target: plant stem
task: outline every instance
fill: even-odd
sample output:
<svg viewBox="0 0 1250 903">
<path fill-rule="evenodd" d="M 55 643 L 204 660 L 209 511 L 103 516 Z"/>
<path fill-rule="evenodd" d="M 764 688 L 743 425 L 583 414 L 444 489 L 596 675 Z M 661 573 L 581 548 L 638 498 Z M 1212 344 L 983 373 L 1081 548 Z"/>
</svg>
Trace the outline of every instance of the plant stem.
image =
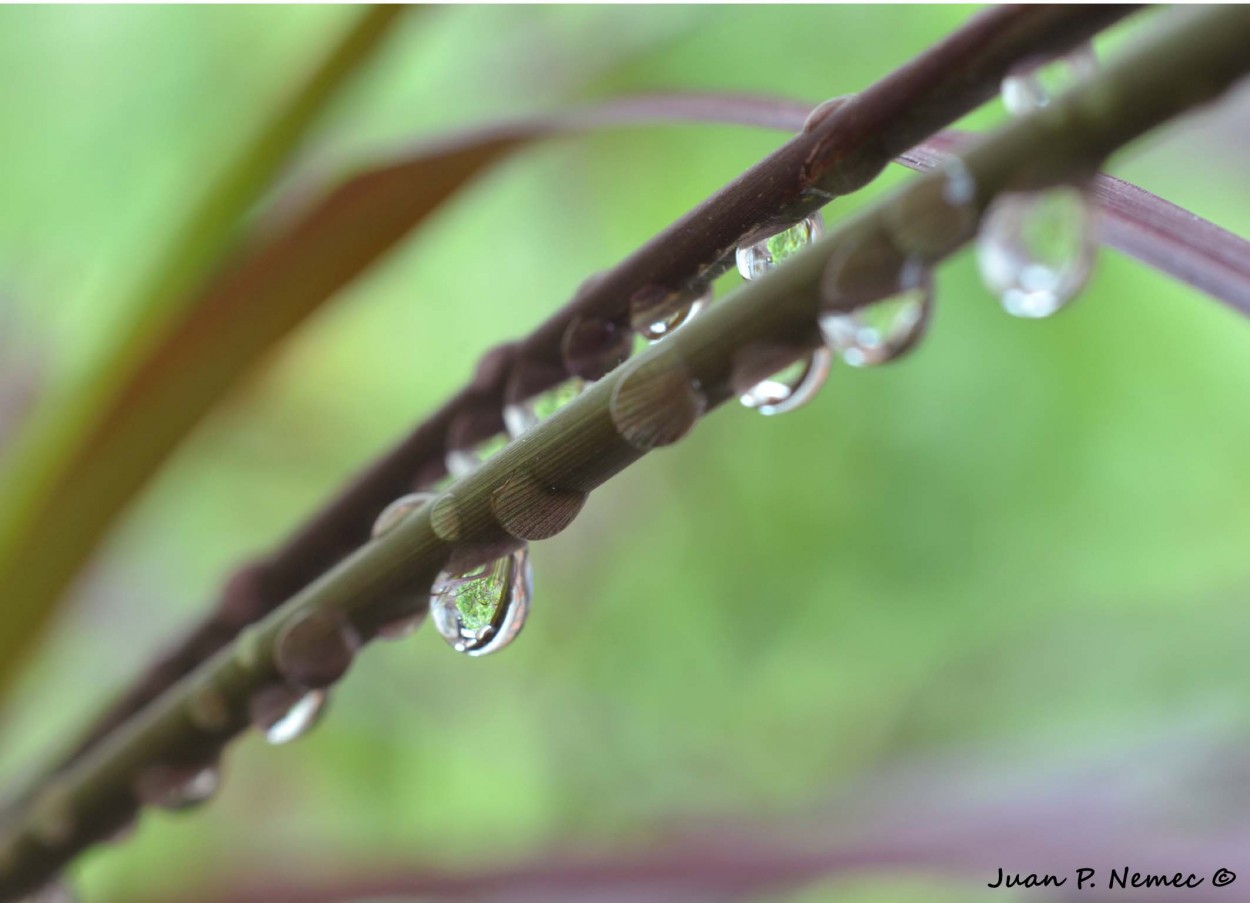
<svg viewBox="0 0 1250 903">
<path fill-rule="evenodd" d="M 527 339 L 488 351 L 478 364 L 473 380 L 397 445 L 352 480 L 345 489 L 269 555 L 238 568 L 224 584 L 215 609 L 147 671 L 91 728 L 65 760 L 69 764 L 166 688 L 228 642 L 242 626 L 268 613 L 366 541 L 376 512 L 415 485 L 428 486 L 444 475 L 449 431 L 460 417 L 475 417 L 476 440 L 502 430 L 504 385 L 517 364 L 536 362 L 552 374 L 552 385 L 562 378 L 561 336 L 575 317 L 593 316 L 619 323 L 628 319 L 630 296 L 641 287 L 655 283 L 678 287 L 722 269 L 741 237 L 765 223 L 798 219 L 823 205 L 833 194 L 850 192 L 866 183 L 899 152 L 979 106 L 996 93 L 1004 75 L 1024 59 L 1067 51 L 1136 9 L 1131 6 L 1025 6 L 993 8 L 973 17 L 965 26 L 855 97 L 852 102 L 805 131 L 649 241 L 536 329 Z"/>
<path fill-rule="evenodd" d="M 920 217 L 938 227 L 922 233 L 899 229 L 941 203 L 946 171 L 919 177 L 845 223 L 783 267 L 744 287 L 651 349 L 619 368 L 379 539 L 365 546 L 241 635 L 33 795 L 0 839 L 0 897 L 8 899 L 39 887 L 89 845 L 107 836 L 136 812 L 133 783 L 146 767 L 166 763 L 211 761 L 246 726 L 249 697 L 280 678 L 274 660 L 276 642 L 284 626 L 311 613 L 346 620 L 365 638 L 398 614 L 397 600 L 406 599 L 407 613 L 419 610 L 432 577 L 455 555 L 488 556 L 515 544 L 552 535 L 569 524 L 587 493 L 652 449 L 677 441 L 708 410 L 729 398 L 744 356 L 765 345 L 775 363 L 797 359 L 820 343 L 815 321 L 823 303 L 821 284 L 831 257 L 840 250 L 885 240 L 897 252 L 933 266 L 968 241 L 982 212 L 1000 191 L 1045 187 L 1094 173 L 1107 155 L 1162 122 L 1217 96 L 1250 69 L 1250 9 L 1232 6 L 1178 10 L 1100 75 L 1037 113 L 1002 127 L 960 157 L 976 185 L 967 229 L 946 229 L 940 217 Z M 213 700 L 212 730 L 203 728 L 205 699 Z"/>
</svg>

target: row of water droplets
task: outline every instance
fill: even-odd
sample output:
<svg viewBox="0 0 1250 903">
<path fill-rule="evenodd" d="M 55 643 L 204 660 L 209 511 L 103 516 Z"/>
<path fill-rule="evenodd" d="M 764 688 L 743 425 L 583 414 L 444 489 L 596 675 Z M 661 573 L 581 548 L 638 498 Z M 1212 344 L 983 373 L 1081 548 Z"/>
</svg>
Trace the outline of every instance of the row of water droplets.
<svg viewBox="0 0 1250 903">
<path fill-rule="evenodd" d="M 1096 240 L 1090 199 L 1083 189 L 1065 186 L 1042 191 L 1003 194 L 985 212 L 977 239 L 977 260 L 983 280 L 1009 314 L 1029 318 L 1047 317 L 1065 306 L 1083 287 L 1092 269 Z M 924 331 L 932 303 L 931 273 L 911 258 L 869 295 L 858 294 L 863 306 L 846 305 L 844 286 L 853 283 L 857 248 L 832 258 L 822 284 L 831 307 L 817 321 L 826 344 L 801 361 L 740 387 L 741 404 L 770 415 L 795 409 L 813 397 L 827 378 L 834 355 L 857 368 L 888 362 L 909 349 Z M 626 360 L 636 339 L 657 343 L 700 312 L 711 299 L 710 287 L 697 295 L 647 286 L 631 298 L 630 335 L 598 321 L 574 321 L 564 342 L 567 379 L 541 392 L 525 393 L 523 385 L 510 385 L 503 417 L 510 437 L 516 438 L 579 395 L 587 384 Z M 304 735 L 324 714 L 329 686 L 341 675 L 359 643 L 350 627 L 313 614 L 279 635 L 275 655 L 285 680 L 256 691 L 247 708 L 251 722 L 271 744 L 283 744 Z M 526 546 L 482 566 L 442 572 L 433 583 L 429 611 L 439 633 L 458 652 L 477 657 L 504 647 L 520 632 L 530 605 L 533 575 Z M 221 784 L 217 762 L 153 765 L 138 775 L 133 788 L 138 803 L 180 810 L 211 798 Z M 791 227 L 746 242 L 735 251 L 738 271 L 745 280 L 757 279 L 819 239 L 824 226 L 818 212 Z M 1041 66 L 1016 71 L 1003 82 L 1003 99 L 1012 115 L 1026 115 L 1051 102 Z M 49 844 L 66 840 L 73 832 L 72 812 L 55 795 L 45 803 L 37 825 L 40 837 Z M 191 716 L 204 730 L 224 730 L 230 717 L 225 702 L 212 688 L 205 688 L 192 699 Z M 452 478 L 466 475 L 507 442 L 502 434 L 470 449 L 450 450 L 446 464 Z M 394 501 L 378 516 L 372 535 L 381 537 L 435 496 L 416 492 Z M 942 198 L 953 208 L 973 203 L 976 188 L 966 170 L 958 165 L 948 168 Z M 399 639 L 415 631 L 424 614 L 400 618 L 378 631 L 383 639 Z M 1061 60 L 1071 78 L 1087 76 L 1095 62 L 1086 49 Z M 29 900 L 64 900 L 65 886 L 53 884 Z M 819 107 L 808 121 L 813 124 L 825 115 Z M 239 648 L 247 655 L 246 631 Z"/>
<path fill-rule="evenodd" d="M 854 281 L 842 271 L 855 269 L 847 254 L 833 259 L 824 279 L 830 304 L 817 321 L 825 344 L 802 359 L 760 378 L 762 363 L 748 360 L 734 370 L 743 373 L 744 384 L 736 386 L 741 404 L 768 416 L 794 410 L 812 399 L 827 380 L 835 356 L 853 367 L 875 366 L 896 359 L 914 346 L 926 330 L 933 302 L 932 273 L 916 259 L 904 259 L 886 286 L 848 301 L 842 284 Z M 1093 236 L 1089 201 L 1079 189 L 1064 187 L 1046 191 L 1004 195 L 987 211 L 976 245 L 982 279 L 1011 315 L 1041 318 L 1057 311 L 1082 288 L 1092 265 Z M 711 286 L 696 294 L 648 284 L 631 297 L 629 331 L 599 319 L 575 320 L 564 335 L 564 378 L 549 388 L 529 392 L 533 383 L 519 367 L 506 387 L 503 417 L 507 432 L 466 448 L 453 448 L 447 454 L 447 471 L 454 478 L 466 475 L 504 446 L 577 397 L 593 381 L 627 360 L 636 342 L 657 343 L 699 313 L 711 300 Z M 522 549 L 465 573 L 443 572 L 434 583 L 429 610 L 439 633 L 458 652 L 479 656 L 504 647 L 519 631 L 529 607 L 533 574 L 527 549 Z M 744 241 L 734 252 L 738 271 L 744 280 L 756 280 L 806 248 L 823 234 L 823 218 L 816 212 L 795 225 Z M 1050 102 L 1039 66 L 1014 73 L 1003 82 L 1003 97 L 1012 113 L 1020 116 Z M 955 165 L 948 170 L 943 200 L 953 208 L 972 206 L 976 188 L 966 170 Z M 381 526 L 397 511 L 408 511 L 429 499 L 416 494 L 399 500 L 378 519 Z M 1074 75 L 1084 75 L 1092 65 L 1092 55 L 1083 51 L 1064 60 Z M 804 129 L 811 129 L 838 106 L 834 102 L 814 110 Z"/>
<path fill-rule="evenodd" d="M 997 197 L 984 216 L 977 242 L 977 260 L 982 280 L 1008 313 L 1023 318 L 1046 318 L 1064 307 L 1082 290 L 1092 271 L 1097 243 L 1094 208 L 1087 190 L 1079 186 L 1060 186 L 1040 191 L 1005 193 Z M 1061 59 L 1047 62 L 1037 61 L 1015 69 L 1002 83 L 1002 100 L 1012 116 L 1027 116 L 1049 105 L 1057 92 L 1095 74 L 1098 65 L 1091 46 L 1086 45 Z"/>
</svg>

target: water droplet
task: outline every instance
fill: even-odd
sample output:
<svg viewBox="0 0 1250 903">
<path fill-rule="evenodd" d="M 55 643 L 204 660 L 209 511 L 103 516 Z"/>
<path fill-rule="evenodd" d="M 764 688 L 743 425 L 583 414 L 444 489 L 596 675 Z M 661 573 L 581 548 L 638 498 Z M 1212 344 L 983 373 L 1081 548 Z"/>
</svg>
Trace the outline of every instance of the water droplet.
<svg viewBox="0 0 1250 903">
<path fill-rule="evenodd" d="M 275 641 L 274 661 L 278 670 L 288 682 L 300 687 L 316 690 L 332 685 L 346 673 L 360 644 L 360 639 L 354 628 L 334 614 L 311 609 L 294 615 L 281 628 Z"/>
<path fill-rule="evenodd" d="M 649 343 L 659 341 L 703 310 L 711 298 L 711 286 L 706 287 L 698 296 L 693 296 L 687 291 L 675 291 L 653 284 L 642 287 L 632 296 L 630 306 L 630 318 L 631 328 Z"/>
<path fill-rule="evenodd" d="M 632 346 L 632 332 L 620 324 L 597 317 L 576 316 L 569 324 L 562 339 L 562 354 L 567 373 L 592 381 L 599 379 L 628 359 Z"/>
<path fill-rule="evenodd" d="M 446 455 L 446 464 L 449 474 L 455 478 L 466 476 L 508 444 L 508 437 L 501 432 L 484 440 L 468 447 L 461 447 L 449 449 Z"/>
<path fill-rule="evenodd" d="M 846 103 L 847 97 L 834 97 L 823 102 L 814 108 L 808 115 L 802 128 L 802 133 L 809 133 L 819 128 L 832 114 Z"/>
<path fill-rule="evenodd" d="M 769 377 L 741 391 L 739 402 L 765 415 L 776 415 L 794 410 L 811 401 L 826 381 L 832 361 L 832 354 L 826 347 L 817 349 L 802 359 L 786 366 Z"/>
<path fill-rule="evenodd" d="M 839 304 L 838 308 L 822 313 L 818 321 L 822 334 L 829 345 L 846 363 L 857 367 L 874 366 L 893 360 L 914 347 L 926 328 L 932 303 L 932 274 L 916 258 L 905 263 L 897 278 L 897 285 L 892 292 L 849 310 Z M 826 283 L 838 281 L 826 273 Z"/>
<path fill-rule="evenodd" d="M 1091 204 L 1083 191 L 1068 185 L 1042 191 L 999 195 L 983 218 L 977 241 L 977 259 L 982 278 L 988 289 L 998 297 L 1007 312 L 1017 317 L 1038 318 L 1049 316 L 1063 307 L 1083 288 L 1092 271 L 1096 248 L 1095 224 Z"/>
<path fill-rule="evenodd" d="M 532 574 L 527 547 L 523 547 L 494 561 L 463 573 L 443 572 L 434 581 L 430 606 L 432 619 L 439 632 L 455 650 L 473 656 L 487 655 L 508 645 L 521 630 L 528 612 L 532 587 Z"/>
<path fill-rule="evenodd" d="M 1001 90 L 1004 105 L 1012 116 L 1026 115 L 1048 105 L 1054 97 L 1081 81 L 1097 73 L 1097 61 L 1091 45 L 1087 44 L 1058 59 L 1032 59 L 1013 69 L 1003 80 Z"/>
<path fill-rule="evenodd" d="M 172 810 L 185 809 L 205 802 L 215 794 L 220 784 L 220 772 L 216 765 L 193 765 L 187 764 L 167 765 L 157 764 L 144 769 L 135 780 L 133 788 L 136 796 L 142 804 Z"/>
<path fill-rule="evenodd" d="M 491 509 L 501 527 L 512 537 L 525 540 L 538 540 L 553 537 L 570 525 L 585 504 L 587 493 L 560 489 L 528 473 L 517 473 L 512 476 L 491 495 Z"/>
<path fill-rule="evenodd" d="M 424 492 L 413 492 L 400 497 L 389 504 L 377 517 L 372 528 L 371 535 L 373 539 L 377 539 L 389 532 L 410 514 L 421 507 L 434 497 L 434 493 Z"/>
<path fill-rule="evenodd" d="M 700 384 L 690 376 L 683 362 L 672 353 L 640 358 L 632 363 L 614 387 L 609 402 L 609 413 L 619 435 L 634 448 L 646 451 L 674 443 L 687 434 L 707 409 L 707 399 Z"/>
<path fill-rule="evenodd" d="M 797 224 L 739 247 L 736 253 L 736 261 L 740 275 L 747 280 L 756 279 L 804 249 L 823 234 L 823 219 L 819 213 L 815 213 Z"/>
<path fill-rule="evenodd" d="M 456 542 L 461 538 L 462 528 L 458 501 L 452 492 L 445 492 L 436 499 L 431 510 L 431 526 L 437 536 L 447 542 Z"/>
<path fill-rule="evenodd" d="M 578 397 L 586 386 L 586 381 L 579 377 L 572 377 L 537 393 L 523 396 L 516 400 L 507 401 L 503 411 L 503 416 L 509 435 L 515 438 L 535 426 Z"/>
<path fill-rule="evenodd" d="M 284 685 L 273 685 L 257 691 L 249 701 L 249 714 L 253 726 L 263 733 L 267 742 L 273 745 L 285 744 L 304 735 L 318 723 L 325 711 L 329 695 L 323 690 L 304 691 Z"/>
</svg>

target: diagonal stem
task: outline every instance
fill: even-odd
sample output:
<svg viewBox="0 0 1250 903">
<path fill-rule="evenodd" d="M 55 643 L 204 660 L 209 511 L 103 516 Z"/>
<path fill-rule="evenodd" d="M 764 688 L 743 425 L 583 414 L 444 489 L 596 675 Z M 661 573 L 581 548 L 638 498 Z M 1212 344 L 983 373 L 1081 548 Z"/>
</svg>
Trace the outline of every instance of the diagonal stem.
<svg viewBox="0 0 1250 903">
<path fill-rule="evenodd" d="M 554 384 L 565 370 L 559 345 L 565 329 L 576 317 L 601 317 L 617 323 L 628 319 L 629 298 L 642 287 L 658 283 L 678 289 L 715 273 L 745 234 L 769 222 L 796 221 L 837 195 L 859 189 L 898 154 L 982 104 L 996 93 L 1004 75 L 1026 58 L 1067 51 L 1133 11 L 1133 6 L 996 7 L 972 18 L 965 26 L 872 86 L 779 149 L 642 246 L 521 341 L 494 349 L 482 357 L 472 382 L 417 427 L 408 437 L 372 464 L 271 554 L 241 567 L 225 582 L 215 609 L 160 660 L 96 722 L 67 758 L 70 763 L 165 689 L 227 643 L 241 627 L 263 616 L 366 541 L 375 513 L 415 485 L 428 486 L 444 475 L 449 431 L 462 416 L 475 417 L 476 440 L 502 429 L 503 388 L 518 363 L 547 363 Z"/>
<path fill-rule="evenodd" d="M 1010 123 L 959 156 L 975 188 L 956 229 L 943 219 L 946 171 L 925 174 L 859 214 L 774 273 L 748 284 L 673 335 L 590 387 L 584 394 L 375 541 L 361 549 L 242 634 L 58 776 L 41 787 L 0 834 L 0 898 L 8 899 L 38 887 L 85 849 L 108 835 L 135 814 L 134 784 L 147 768 L 167 763 L 212 761 L 246 726 L 250 697 L 278 680 L 283 638 L 298 623 L 342 620 L 367 639 L 395 615 L 419 613 L 429 581 L 453 558 L 547 537 L 570 524 L 586 494 L 649 452 L 683 437 L 704 413 L 732 396 L 736 369 L 745 354 L 765 346 L 776 364 L 798 359 L 820 343 L 815 320 L 827 300 L 820 289 L 831 257 L 864 242 L 934 267 L 968 241 L 986 207 L 1002 191 L 1041 188 L 1090 175 L 1109 154 L 1161 123 L 1220 94 L 1250 70 L 1244 48 L 1250 37 L 1250 10 L 1233 6 L 1188 9 L 1171 15 L 1103 73 L 1034 115 Z M 931 223 L 933 228 L 916 232 L 915 222 Z"/>
</svg>

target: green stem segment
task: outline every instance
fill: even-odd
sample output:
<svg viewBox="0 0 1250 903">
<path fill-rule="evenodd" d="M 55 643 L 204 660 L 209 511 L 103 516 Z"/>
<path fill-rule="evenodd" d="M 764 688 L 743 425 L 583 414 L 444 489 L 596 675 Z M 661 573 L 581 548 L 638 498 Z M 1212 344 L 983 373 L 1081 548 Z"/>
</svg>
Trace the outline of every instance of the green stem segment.
<svg viewBox="0 0 1250 903">
<path fill-rule="evenodd" d="M 1037 188 L 1087 176 L 1114 150 L 1169 119 L 1217 96 L 1250 69 L 1250 8 L 1230 6 L 1176 11 L 1096 78 L 1034 115 L 1009 123 L 963 155 L 962 162 L 976 185 L 973 201 L 958 208 L 944 205 L 945 170 L 922 176 L 846 223 L 778 270 L 744 287 L 654 347 L 593 385 L 588 391 L 380 538 L 361 549 L 265 618 L 103 741 L 69 769 L 38 788 L 12 822 L 0 830 L 0 898 L 9 899 L 40 887 L 89 845 L 107 836 L 136 812 L 133 784 L 146 767 L 210 761 L 246 726 L 251 696 L 280 678 L 274 655 L 285 628 L 312 613 L 323 620 L 349 622 L 359 635 L 370 638 L 381 624 L 423 605 L 423 590 L 453 556 L 461 563 L 490 557 L 522 541 L 544 538 L 569 526 L 586 494 L 650 450 L 677 441 L 710 408 L 728 399 L 743 357 L 765 348 L 774 364 L 799 357 L 818 345 L 817 315 L 826 302 L 821 288 L 831 256 L 865 245 L 933 266 L 971 239 L 981 213 L 1004 190 Z"/>
</svg>

